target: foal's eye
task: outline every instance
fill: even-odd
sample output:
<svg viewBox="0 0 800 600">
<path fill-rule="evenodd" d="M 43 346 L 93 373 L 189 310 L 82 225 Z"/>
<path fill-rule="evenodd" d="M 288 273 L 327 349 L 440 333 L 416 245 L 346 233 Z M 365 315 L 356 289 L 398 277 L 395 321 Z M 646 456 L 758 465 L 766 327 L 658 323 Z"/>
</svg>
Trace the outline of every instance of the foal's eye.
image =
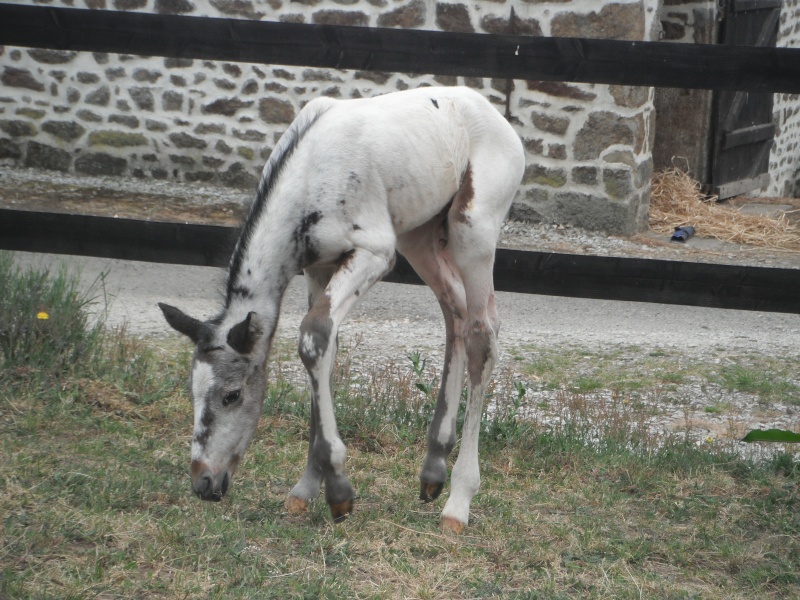
<svg viewBox="0 0 800 600">
<path fill-rule="evenodd" d="M 236 391 L 229 392 L 223 397 L 222 404 L 224 406 L 228 406 L 240 399 L 240 390 L 234 390 Z"/>
</svg>

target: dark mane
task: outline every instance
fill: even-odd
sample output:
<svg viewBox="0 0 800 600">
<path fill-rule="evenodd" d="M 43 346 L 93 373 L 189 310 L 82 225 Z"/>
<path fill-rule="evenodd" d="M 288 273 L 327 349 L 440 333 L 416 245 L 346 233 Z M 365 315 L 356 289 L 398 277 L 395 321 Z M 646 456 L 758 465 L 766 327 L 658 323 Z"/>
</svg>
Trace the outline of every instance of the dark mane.
<svg viewBox="0 0 800 600">
<path fill-rule="evenodd" d="M 249 245 L 254 229 L 264 210 L 269 200 L 271 193 L 285 166 L 303 137 L 325 111 L 327 107 L 304 119 L 296 119 L 280 139 L 265 165 L 255 196 L 248 215 L 244 223 L 237 243 L 230 261 L 227 280 L 225 306 L 227 308 L 236 289 L 236 283 L 240 272 L 243 259 Z"/>
</svg>

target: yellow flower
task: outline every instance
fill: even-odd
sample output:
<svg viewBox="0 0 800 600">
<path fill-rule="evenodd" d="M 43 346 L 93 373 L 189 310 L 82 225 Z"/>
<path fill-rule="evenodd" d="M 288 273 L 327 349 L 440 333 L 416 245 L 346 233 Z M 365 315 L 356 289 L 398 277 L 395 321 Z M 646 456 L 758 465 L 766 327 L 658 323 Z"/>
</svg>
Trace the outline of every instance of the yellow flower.
<svg viewBox="0 0 800 600">
<path fill-rule="evenodd" d="M 46 312 L 42 311 L 38 313 L 37 314 L 37 319 L 40 320 L 48 320 L 49 318 L 49 314 Z"/>
</svg>

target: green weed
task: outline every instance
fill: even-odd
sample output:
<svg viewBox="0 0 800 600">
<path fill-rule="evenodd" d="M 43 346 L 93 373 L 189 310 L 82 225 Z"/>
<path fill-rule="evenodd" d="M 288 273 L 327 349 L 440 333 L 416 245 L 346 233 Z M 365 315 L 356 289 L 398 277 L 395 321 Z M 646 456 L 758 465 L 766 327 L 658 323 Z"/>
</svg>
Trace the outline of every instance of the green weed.
<svg viewBox="0 0 800 600">
<path fill-rule="evenodd" d="M 755 366 L 741 365 L 734 365 L 723 368 L 719 375 L 720 381 L 725 388 L 755 394 L 763 402 L 783 402 L 791 404 L 800 405 L 800 387 L 790 379 L 791 375 L 781 370 L 774 370 L 772 366 L 768 363 Z M 792 375 L 796 377 L 796 372 Z"/>
<path fill-rule="evenodd" d="M 94 300 L 79 290 L 75 280 L 62 269 L 57 273 L 33 270 L 22 272 L 14 266 L 10 253 L 0 252 L 0 361 L 1 375 L 7 384 L 21 378 L 40 377 L 45 379 L 66 374 L 80 363 L 93 360 L 100 352 L 102 337 L 102 323 L 90 324 L 86 308 Z"/>
</svg>

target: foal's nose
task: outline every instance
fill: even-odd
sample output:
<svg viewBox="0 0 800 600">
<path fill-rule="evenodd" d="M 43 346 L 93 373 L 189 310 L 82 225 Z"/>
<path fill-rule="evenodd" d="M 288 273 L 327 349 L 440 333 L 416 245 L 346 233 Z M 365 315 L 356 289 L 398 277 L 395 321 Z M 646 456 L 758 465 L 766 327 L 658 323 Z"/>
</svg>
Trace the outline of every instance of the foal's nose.
<svg viewBox="0 0 800 600">
<path fill-rule="evenodd" d="M 203 500 L 210 501 L 220 501 L 229 489 L 230 483 L 230 476 L 227 471 L 214 475 L 210 469 L 206 469 L 201 472 L 196 474 L 192 472 L 192 488 L 195 494 Z"/>
</svg>

